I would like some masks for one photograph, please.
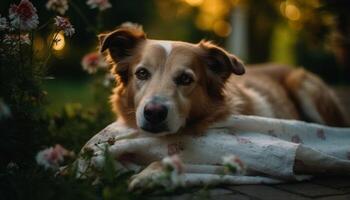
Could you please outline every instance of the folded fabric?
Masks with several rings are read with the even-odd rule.
[[[104,159],[104,149],[106,148],[115,159],[118,167],[138,171],[145,169],[133,177],[130,183],[132,187],[141,187],[147,177],[151,177],[159,172],[155,165],[146,167],[152,163],[162,160],[166,156],[177,154],[184,164],[183,186],[194,186],[212,184],[271,184],[289,181],[302,180],[316,174],[350,174],[350,128],[337,128],[298,121],[266,118],[254,116],[232,116],[224,122],[216,124],[201,135],[186,133],[163,136],[158,137],[139,134],[137,130],[129,128],[118,122],[113,123],[89,140],[83,148],[81,155],[88,151],[94,152],[90,161],[80,157],[77,161],[79,172],[84,173],[89,166],[102,167]],[[240,158],[246,169],[244,174],[223,174],[222,158],[229,155],[234,155]]]

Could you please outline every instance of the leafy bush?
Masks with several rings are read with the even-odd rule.
[[[96,186],[94,179],[77,179],[72,171],[65,176],[57,175],[57,170],[41,166],[36,163],[35,157],[44,156],[49,165],[55,159],[56,164],[70,164],[72,161],[64,162],[55,151],[70,152],[59,145],[48,149],[37,155],[40,150],[58,143],[78,153],[83,144],[93,135],[115,119],[106,101],[114,84],[113,78],[108,75],[106,64],[94,62],[100,57],[97,53],[88,54],[83,60],[84,69],[91,73],[96,73],[95,77],[93,84],[95,101],[92,107],[84,108],[79,104],[67,104],[60,113],[50,114],[47,109],[47,93],[43,88],[43,83],[48,79],[47,74],[53,46],[60,42],[57,35],[62,34],[68,37],[77,32],[67,17],[57,16],[39,25],[39,17],[33,4],[28,0],[21,0],[18,5],[10,5],[8,18],[0,16],[0,145],[0,193],[1,199],[117,199],[131,199],[136,198],[135,194],[128,192],[126,181],[130,174],[117,172],[112,165],[108,165],[102,172],[102,177]],[[33,46],[35,34],[44,30],[52,32],[53,38],[48,44],[45,58],[38,57]],[[64,0],[57,1],[49,0],[46,5],[47,9],[63,16],[71,5],[84,18],[83,14],[73,2]],[[92,9],[99,9],[98,13],[102,12],[112,6],[108,1],[101,1],[87,0],[87,5]],[[98,32],[100,28],[98,24],[96,27],[89,27],[92,32]],[[45,157],[48,152],[54,157]],[[100,67],[104,70],[96,72]],[[105,162],[110,162],[107,158]]]

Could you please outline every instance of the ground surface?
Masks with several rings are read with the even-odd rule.
[[[242,185],[221,187],[208,190],[177,195],[164,197],[157,197],[154,199],[168,199],[179,200],[196,199],[231,200],[303,200],[350,200],[350,177],[323,177],[321,178],[316,178],[313,180],[305,182],[271,185]]]

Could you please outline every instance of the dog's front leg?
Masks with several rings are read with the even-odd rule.
[[[283,182],[276,179],[258,176],[229,175],[225,174],[222,166],[206,165],[191,165],[185,164],[183,174],[177,174],[179,181],[174,183],[172,180],[167,180],[165,174],[164,167],[161,162],[157,161],[152,163],[146,168],[142,171],[131,178],[129,185],[129,190],[142,190],[153,189],[157,187],[162,187],[166,189],[170,189],[176,187],[182,187],[205,186],[212,186],[224,184],[234,185],[235,184],[275,184]]]

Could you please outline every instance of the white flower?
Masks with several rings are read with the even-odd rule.
[[[18,6],[14,4],[10,6],[9,13],[9,17],[11,25],[15,28],[26,31],[32,30],[38,27],[39,22],[36,8],[33,5],[29,0],[21,0],[21,1]]]
[[[88,72],[89,74],[93,74],[97,72],[98,69],[105,69],[108,65],[105,61],[103,57],[100,53],[96,52],[91,52],[93,53],[86,54],[83,58],[81,62],[81,64],[84,70]]]
[[[11,116],[11,112],[9,107],[4,103],[2,99],[0,99],[0,119],[5,118],[7,118]]]
[[[8,22],[6,18],[5,17],[1,17],[1,14],[0,17],[0,31],[3,31],[8,29],[9,27],[8,26]]]
[[[51,10],[57,12],[62,15],[64,15],[66,11],[67,11],[69,7],[68,5],[68,1],[66,0],[48,0],[46,4],[46,8],[49,10]]]
[[[12,162],[9,162],[6,168],[9,170],[17,170],[19,167],[17,163],[10,161]]]
[[[91,9],[97,8],[101,11],[105,10],[112,7],[111,2],[110,4],[109,0],[89,0],[85,3],[89,6],[90,6]]]
[[[115,80],[115,76],[113,74],[109,73],[107,73],[104,78],[103,83],[104,86],[107,87],[111,86],[112,82],[113,84]]]
[[[65,157],[73,157],[74,155],[74,153],[70,151],[67,150],[60,145],[56,143],[55,147],[51,147],[38,152],[36,156],[36,158],[37,164],[42,166],[46,169],[52,169],[57,170],[59,167],[61,163],[63,163]]]
[[[183,173],[184,167],[182,162],[178,155],[171,155],[173,156],[163,158],[162,163],[162,164],[166,169],[170,171],[174,171],[179,174]]]
[[[168,178],[169,178],[163,185],[167,187],[174,188],[178,186],[182,186],[184,183],[183,176],[182,176],[184,172],[184,166],[181,160],[178,155],[172,155],[174,156],[166,157],[162,160],[163,169]]]
[[[229,155],[222,157],[223,165],[225,169],[225,172],[228,173],[239,174],[243,174],[245,170],[245,167],[243,163],[240,159],[240,158],[236,156],[231,154],[232,155]]]

